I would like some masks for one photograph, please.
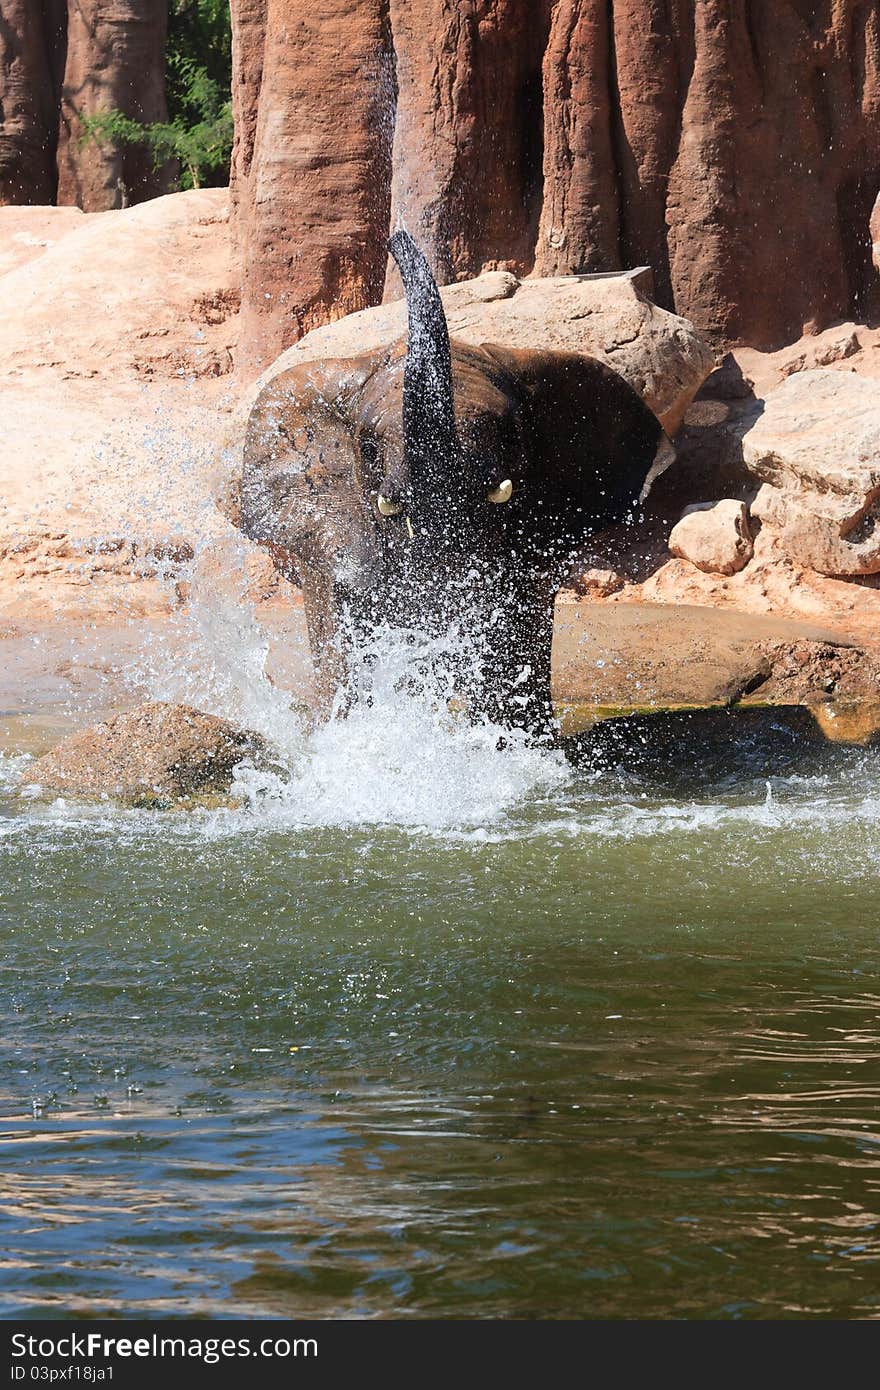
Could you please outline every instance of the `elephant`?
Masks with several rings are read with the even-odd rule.
[[[440,294],[428,263],[409,233],[400,229],[387,245],[400,270],[407,303],[407,337],[357,358],[303,363],[280,373],[261,390],[249,415],[232,516],[244,534],[268,550],[277,569],[301,587],[322,712],[344,709],[356,696],[354,673],[359,642],[379,625],[437,636],[457,625],[474,639],[455,674],[456,694],[471,718],[525,730],[531,739],[552,740],[556,734],[549,689],[554,596],[586,536],[634,514],[675,453],[658,420],[627,381],[598,359],[565,351],[508,349],[496,344],[473,346],[450,339]]]

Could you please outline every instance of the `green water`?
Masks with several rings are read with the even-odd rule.
[[[501,779],[496,815],[436,826],[313,824],[263,808],[188,817],[39,806],[8,789],[0,821],[3,1043],[0,1106],[4,1173],[0,1307],[5,1316],[117,1315],[482,1317],[875,1317],[880,1311],[880,773],[876,754],[852,752],[767,777],[762,764],[706,784],[563,769],[520,789]],[[365,770],[351,749],[334,774],[352,789]],[[456,786],[429,764],[423,775],[447,798]],[[483,759],[473,770],[488,797],[493,766]]]

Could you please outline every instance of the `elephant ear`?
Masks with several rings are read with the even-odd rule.
[[[580,523],[592,531],[624,519],[644,498],[653,480],[674,458],[672,447],[656,417],[632,387],[615,371],[596,359],[568,352],[513,350],[486,345],[484,350],[508,371],[518,386],[529,489],[539,490],[542,506],[559,520],[577,513]]]
[[[379,364],[379,354],[358,359],[303,363],[279,374],[262,389],[251,411],[246,430],[241,473],[234,496],[226,495],[227,514],[250,539],[267,547],[278,564],[294,577],[300,566],[326,562],[340,552],[346,535],[355,535],[362,526],[362,502],[356,480],[358,455],[355,433],[360,392]]]

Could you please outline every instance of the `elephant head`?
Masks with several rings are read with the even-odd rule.
[[[325,707],[347,680],[348,658],[359,633],[380,622],[435,632],[459,622],[479,636],[481,659],[461,680],[472,712],[545,734],[552,726],[549,685],[553,597],[579,544],[592,532],[626,518],[674,455],[659,422],[624,379],[595,359],[566,352],[510,350],[496,345],[471,346],[450,340],[439,291],[427,263],[408,233],[399,231],[388,242],[402,275],[408,306],[408,338],[360,358],[301,364],[276,376],[259,394],[247,427],[235,520],[247,536],[268,548],[277,566],[303,588],[310,644]]]

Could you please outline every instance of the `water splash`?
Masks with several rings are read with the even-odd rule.
[[[529,798],[564,785],[571,773],[560,751],[531,747],[525,735],[487,722],[474,723],[453,711],[457,672],[479,668],[481,649],[474,637],[454,625],[438,637],[381,625],[354,643],[352,679],[357,695],[346,715],[315,726],[299,685],[270,672],[271,639],[248,597],[244,545],[235,537],[201,547],[190,570],[190,602],[174,618],[178,630],[175,642],[146,646],[132,680],[147,687],[151,698],[185,702],[263,733],[280,755],[282,771],[266,771],[242,764],[232,791],[253,811],[277,823],[314,826],[367,825],[470,827],[499,822]]]
[[[168,584],[189,583],[189,601],[160,626],[133,625],[135,657],[127,674],[132,703],[147,698],[186,702],[261,732],[278,752],[278,767],[270,772],[242,764],[233,787],[240,809],[160,815],[64,800],[46,804],[18,792],[26,757],[0,757],[0,836],[13,837],[38,824],[53,833],[171,838],[220,837],[326,828],[421,831],[448,841],[480,843],[543,840],[548,844],[659,840],[721,845],[733,835],[752,839],[854,836],[856,859],[876,861],[880,795],[876,754],[854,750],[828,750],[821,765],[769,778],[764,746],[738,749],[735,776],[713,778],[703,753],[698,776],[673,792],[669,762],[662,778],[617,765],[621,738],[630,752],[635,736],[624,732],[587,766],[573,769],[560,751],[530,746],[524,735],[468,720],[449,709],[463,665],[479,665],[480,646],[455,626],[434,639],[414,631],[379,628],[359,644],[358,697],[345,718],[315,726],[306,703],[308,656],[304,625],[279,633],[249,596],[248,547],[238,536],[205,538],[185,574],[169,569]]]

